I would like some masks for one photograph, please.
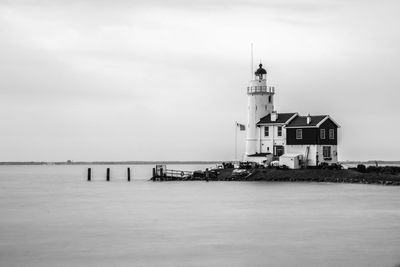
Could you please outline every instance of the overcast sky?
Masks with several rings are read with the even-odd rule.
[[[82,0],[2,1],[0,5],[0,161],[115,160],[234,160],[234,121],[246,123],[247,101],[246,90],[250,77],[250,43],[254,43],[255,66],[261,59],[268,72],[269,84],[276,86],[275,109],[279,112],[298,112],[302,114],[328,114],[342,126],[339,135],[339,160],[362,160],[375,159],[400,160],[399,132],[400,98],[400,1],[336,0],[207,0],[185,1],[139,0],[135,1],[121,0],[106,1]],[[245,133],[238,133],[239,154],[243,153]]]

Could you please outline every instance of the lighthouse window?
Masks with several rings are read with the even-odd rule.
[[[302,139],[302,129],[296,129],[296,139]]]
[[[268,101],[270,104],[272,100],[272,96],[269,96],[268,99]]]
[[[320,129],[320,137],[321,139],[325,139],[325,129]]]
[[[334,139],[335,134],[334,133],[334,129],[329,129],[329,139]]]
[[[282,126],[278,126],[277,131],[278,131],[277,134],[278,136],[282,136]]]
[[[264,129],[264,136],[267,137],[269,136],[269,126],[265,126]]]

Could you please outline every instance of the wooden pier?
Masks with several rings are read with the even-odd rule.
[[[172,169],[168,169],[167,170],[166,165],[156,165],[156,166],[153,170],[153,174],[151,180],[154,181],[165,181],[180,180],[184,181],[185,180],[191,180],[193,177],[193,171],[176,170]]]

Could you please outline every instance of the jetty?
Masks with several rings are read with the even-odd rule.
[[[224,165],[216,168],[196,171],[186,171],[167,169],[166,165],[157,165],[153,170],[153,177],[149,180],[156,181],[237,181],[292,182],[312,182],[339,183],[393,185],[400,186],[400,167],[389,167],[391,166],[378,167],[370,166],[367,168],[363,165],[359,165],[355,168],[344,169],[339,165],[335,168],[331,166],[325,166],[317,168],[313,168],[309,167],[300,169],[292,169],[281,167],[273,167],[255,166],[246,162],[241,162],[239,166],[235,168],[233,165]]]
[[[178,170],[172,169],[167,169],[166,165],[156,165],[156,166],[153,170],[153,174],[151,180],[156,181],[163,181],[180,180],[184,181],[185,180],[190,180],[193,176],[193,171]]]

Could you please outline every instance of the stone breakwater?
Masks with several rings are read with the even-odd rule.
[[[210,170],[207,179],[205,172],[196,174],[196,171],[193,176],[165,180],[177,180],[192,181],[196,180],[221,181],[254,181],[277,182],[319,182],[342,183],[365,184],[396,185],[400,186],[400,174],[370,173],[362,173],[355,170],[346,169],[342,170],[316,169],[301,169],[297,170],[266,168],[259,168],[243,170],[239,171],[232,168],[228,169],[216,169]],[[160,179],[162,182],[164,179]]]
[[[393,185],[400,185],[400,175],[376,173],[363,173],[353,170],[338,170],[316,169],[292,170],[256,169],[251,172],[247,178],[248,180],[259,181],[271,181],[294,182],[321,182],[344,183],[372,184]]]

